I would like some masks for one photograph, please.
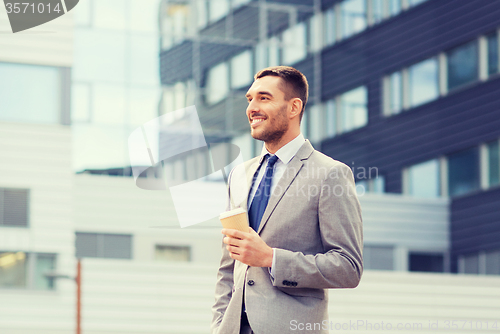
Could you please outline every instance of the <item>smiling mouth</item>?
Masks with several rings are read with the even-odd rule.
[[[256,117],[251,120],[251,125],[252,127],[257,125],[261,123],[266,119],[261,117],[260,117]]]

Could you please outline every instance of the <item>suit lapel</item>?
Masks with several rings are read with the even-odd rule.
[[[255,159],[255,162],[251,163],[246,172],[247,180],[246,189],[248,190],[247,195],[243,204],[244,209],[248,212],[248,200],[250,193],[252,185],[253,177],[257,170],[260,165],[260,159]]]
[[[287,165],[283,175],[279,181],[270,198],[267,206],[261,221],[258,231],[259,234],[267,222],[272,213],[295,178],[302,168],[304,164],[303,160],[307,160],[314,150],[308,139],[306,140],[297,153]]]

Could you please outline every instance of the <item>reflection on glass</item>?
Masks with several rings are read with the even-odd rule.
[[[214,22],[218,20],[227,15],[228,12],[230,7],[229,0],[211,0],[207,2],[209,10],[209,18],[210,22]]]
[[[61,82],[61,77],[59,69],[54,67],[5,63],[0,63],[0,120],[11,122],[42,123],[59,123],[61,111],[61,95],[62,91]]]
[[[389,78],[389,83],[390,101],[389,110],[391,114],[399,113],[402,109],[402,101],[403,91],[402,76],[401,72],[394,72]]]
[[[277,37],[273,37],[268,40],[268,66],[276,66],[280,65],[280,42],[278,38]]]
[[[5,288],[26,288],[27,266],[27,254],[20,252],[15,253],[13,252],[0,252],[0,287]]]
[[[499,53],[498,36],[495,32],[495,34],[490,35],[487,37],[488,53],[488,74],[490,75],[498,73],[499,69]]]
[[[322,118],[322,110],[320,105],[316,105],[309,106],[308,110],[310,119],[310,135],[309,137],[311,141],[315,143],[321,141],[324,135],[324,128],[325,124]]]
[[[306,26],[304,22],[302,22],[290,28],[283,32],[283,63],[290,65],[304,59],[307,55],[306,34]]]
[[[253,59],[251,50],[247,50],[231,58],[231,87],[237,89],[246,86],[252,82],[253,76]]]
[[[126,38],[124,34],[117,31],[81,29],[75,30],[74,47],[74,63],[72,75],[74,80],[91,82],[97,80],[122,83],[125,81],[127,68],[126,63]]]
[[[54,288],[54,279],[46,277],[45,274],[49,273],[54,271],[55,267],[55,256],[51,254],[36,254],[36,262],[34,276],[34,288],[37,289],[49,290]]]
[[[370,270],[394,270],[394,251],[393,247],[375,246],[365,246],[363,252],[364,268]]]
[[[341,10],[342,30],[342,36],[346,38],[352,35],[365,29],[367,24],[366,21],[366,4],[365,0],[347,0],[342,2],[340,6]]]
[[[409,5],[411,6],[415,6],[428,0],[409,0]]]
[[[370,189],[371,192],[376,193],[384,193],[385,191],[385,177],[381,175],[379,175],[370,181],[372,181],[372,189]]]
[[[399,14],[401,10],[401,0],[389,0],[389,12],[391,16],[393,16]]]
[[[92,121],[97,124],[126,124],[126,116],[127,106],[125,101],[126,95],[125,87],[120,85],[96,83],[94,86],[93,95],[93,106]]]
[[[457,196],[479,189],[479,153],[477,148],[473,148],[471,149],[453,154],[448,157],[448,174],[449,196]]]
[[[343,94],[340,98],[342,111],[341,110],[342,120],[342,125],[343,131],[349,131],[363,126],[367,124],[368,119],[367,100],[367,92],[366,87],[362,86]]]
[[[126,11],[127,1],[119,0],[111,0],[101,1],[97,0],[92,2],[93,12],[94,26],[100,28],[118,30],[122,30],[126,28],[126,17],[127,19]]]
[[[226,96],[229,90],[228,75],[228,68],[227,63],[223,62],[213,67],[209,70],[208,75],[206,89],[206,100],[208,104],[214,104],[223,100]]]
[[[448,65],[448,89],[450,90],[472,82],[476,81],[478,77],[478,48],[477,41],[472,41],[472,42],[454,49],[447,53]]]
[[[336,135],[337,129],[337,120],[336,107],[336,103],[335,99],[331,99],[333,100],[329,100],[326,104],[326,135],[331,137]]]
[[[479,259],[478,254],[473,254],[475,255],[471,255],[465,256],[463,258],[463,273],[472,274],[479,274]]]
[[[440,176],[439,161],[435,159],[418,164],[410,167],[408,171],[409,190],[409,194],[416,197],[429,198],[435,198],[440,196]]]
[[[485,253],[486,263],[486,273],[484,274],[491,275],[500,275],[500,250],[495,250],[497,251],[487,252]]]
[[[177,246],[157,245],[155,249],[155,260],[164,261],[186,262],[190,261],[191,254],[191,250],[189,246]]]
[[[330,8],[324,12],[324,45],[327,46],[335,43],[336,41],[336,24],[335,7]]]
[[[384,8],[385,2],[388,0],[371,0],[371,5],[372,13],[371,11],[372,19],[372,23],[376,24],[377,23],[383,20],[384,14]]]
[[[163,16],[162,21],[162,48],[167,49],[174,45],[182,42],[187,34],[189,30],[189,15],[190,11],[189,8],[189,4],[185,3],[169,3],[166,9],[166,13],[162,13]]]
[[[436,99],[439,93],[438,86],[438,64],[435,58],[429,59],[414,65],[409,68],[410,98],[410,104],[414,107],[430,101]]]
[[[489,173],[488,178],[490,186],[494,186],[500,184],[500,148],[499,141],[495,141],[487,144],[488,154],[488,167]]]
[[[71,109],[72,122],[89,122],[90,120],[91,89],[89,84],[79,83],[72,83],[71,104]]]

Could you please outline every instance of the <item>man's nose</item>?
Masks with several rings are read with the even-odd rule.
[[[257,101],[256,103],[255,99],[251,101],[250,101],[247,107],[247,114],[250,116],[252,112],[254,112],[259,111],[259,107]]]

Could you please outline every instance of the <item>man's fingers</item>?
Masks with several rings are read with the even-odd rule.
[[[225,235],[239,239],[243,239],[247,233],[245,233],[235,229],[222,229],[221,233]]]

